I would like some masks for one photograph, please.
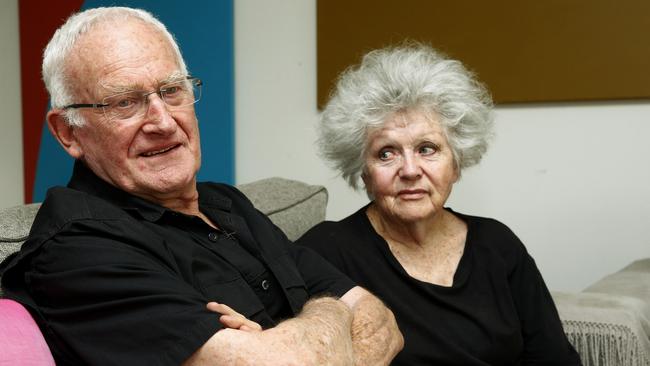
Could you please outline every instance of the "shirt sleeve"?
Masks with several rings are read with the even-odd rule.
[[[350,235],[337,235],[337,230],[333,222],[326,221],[318,224],[309,230],[298,239],[295,244],[302,247],[306,247],[314,251],[325,259],[336,268],[345,270],[345,260],[344,255],[341,250],[342,245],[348,244],[349,238],[353,236],[353,233],[347,233]],[[346,243],[341,243],[342,239]]]
[[[71,224],[70,229],[54,236],[46,242],[26,273],[26,280],[45,322],[47,342],[58,346],[53,348],[56,358],[74,360],[78,363],[97,365],[179,365],[221,328],[217,315],[206,310],[206,299],[190,285],[174,274],[173,262],[161,257],[159,253],[148,252],[146,247],[136,246],[124,240],[119,231],[113,232],[97,227],[97,223]]]
[[[329,295],[337,297],[341,297],[348,291],[357,285],[338,269],[331,264],[320,255],[310,248],[292,243],[288,244],[288,251],[295,262],[306,284],[310,296],[320,296]]]
[[[524,345],[523,365],[581,365],[580,357],[566,337],[555,305],[542,277],[533,259],[517,238],[520,250],[517,254],[517,262],[509,277],[513,297],[521,323]]]

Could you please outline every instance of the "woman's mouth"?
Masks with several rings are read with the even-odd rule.
[[[418,199],[426,195],[427,191],[423,189],[405,189],[407,190],[402,190],[398,191],[398,196],[403,199]]]

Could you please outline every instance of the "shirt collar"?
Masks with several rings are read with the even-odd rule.
[[[72,176],[67,187],[77,190],[82,191],[105,200],[129,212],[137,214],[147,221],[153,222],[157,221],[167,212],[172,212],[174,211],[155,203],[133,195],[118,188],[110,184],[99,177],[81,161],[75,160]],[[230,199],[213,191],[208,191],[209,188],[202,184],[197,184],[197,188],[199,192],[199,206],[226,211],[230,211],[231,205]]]
[[[226,196],[213,189],[209,183],[197,183],[197,188],[199,195],[199,206],[213,209],[217,209],[223,211],[230,211],[232,204],[232,200]]]

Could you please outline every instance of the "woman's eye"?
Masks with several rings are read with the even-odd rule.
[[[419,153],[422,155],[430,155],[434,154],[437,150],[434,146],[423,146],[419,149]]]
[[[387,150],[381,150],[378,155],[380,160],[386,160],[390,159],[393,155],[391,151]]]

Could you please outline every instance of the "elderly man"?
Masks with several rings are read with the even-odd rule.
[[[402,347],[402,339],[391,312],[380,301],[352,282],[311,251],[295,246],[235,188],[222,184],[195,182],[201,159],[197,121],[193,105],[200,97],[201,81],[188,74],[177,44],[162,24],[145,11],[126,8],[96,8],[74,15],[57,31],[44,52],[43,76],[54,106],[47,114],[48,128],[68,154],[76,159],[73,175],[67,187],[52,187],[38,214],[30,236],[20,252],[0,265],[6,294],[28,306],[37,319],[58,365],[270,365],[364,365],[387,364]]]

